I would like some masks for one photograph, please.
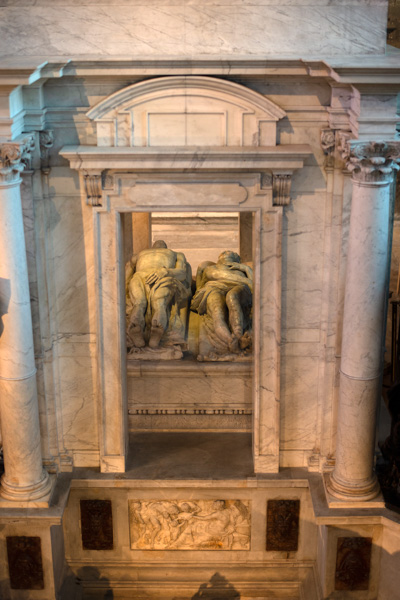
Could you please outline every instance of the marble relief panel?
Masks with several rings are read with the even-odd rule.
[[[245,500],[219,500],[183,500],[161,501],[129,500],[129,509],[131,549],[136,550],[250,550],[250,502]]]

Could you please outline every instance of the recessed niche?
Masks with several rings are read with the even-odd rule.
[[[122,213],[123,253],[125,259],[128,395],[129,429],[133,431],[187,430],[208,431],[250,431],[252,408],[252,362],[253,222],[253,212],[213,211],[164,212]],[[156,256],[154,270],[163,268],[164,252],[168,257],[171,252],[175,253],[169,269],[185,268],[187,278],[184,282],[187,292],[167,275],[160,282],[161,297],[164,287],[174,286],[175,294],[168,312],[170,323],[160,343],[160,350],[146,349],[151,343],[151,327],[149,306],[155,295],[143,276],[139,284],[140,290],[128,286],[138,264],[137,258],[145,257],[150,272],[154,254],[161,254],[161,263]],[[144,313],[144,351],[131,347],[135,342],[130,334],[129,325],[135,300],[134,293],[140,294],[147,307]],[[215,339],[214,318],[207,303],[213,290],[216,303],[221,303],[224,322],[229,339]],[[234,339],[231,312],[239,307],[243,338]],[[163,347],[170,349],[168,337],[181,340],[176,354],[163,355]],[[160,246],[163,240],[166,248],[152,249],[154,244]],[[239,295],[228,294],[234,287]],[[231,255],[221,258],[229,250]]]

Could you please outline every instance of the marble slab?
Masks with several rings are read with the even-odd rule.
[[[0,54],[4,56],[106,56],[129,55],[140,56],[242,55],[340,55],[383,54],[385,49],[387,1],[379,0],[342,2],[344,0],[305,0],[301,2],[269,0],[208,1],[200,4],[189,0],[183,2],[159,0],[147,3],[143,1],[107,1],[97,5],[95,11],[93,2],[79,3],[75,0],[33,2],[21,0],[14,2],[3,0],[0,8],[1,30]]]

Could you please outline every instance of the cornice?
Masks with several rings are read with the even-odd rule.
[[[310,145],[282,145],[278,146],[236,147],[125,147],[66,146],[61,149],[60,155],[69,160],[72,168],[80,170],[104,170],[108,169],[138,172],[157,171],[179,172],[192,171],[226,171],[259,172],[267,170],[280,169],[284,172],[301,168],[308,157],[313,153]]]
[[[369,84],[373,86],[382,85],[400,86],[400,55],[392,48],[389,54],[383,55],[350,56],[345,55],[332,57],[327,56],[294,58],[286,56],[279,56],[267,58],[259,56],[235,57],[229,56],[216,58],[205,56],[185,58],[180,57],[135,59],[119,57],[112,58],[72,57],[50,57],[46,60],[41,57],[19,57],[0,61],[0,86],[29,85],[41,79],[51,79],[63,77],[130,77],[145,78],[169,75],[198,75],[268,79],[283,78],[322,79],[328,82],[336,82],[353,85]]]

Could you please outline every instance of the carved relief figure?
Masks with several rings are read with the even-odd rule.
[[[152,248],[144,250],[133,256],[126,266],[126,299],[127,343],[130,354],[133,358],[147,359],[158,358],[182,358],[182,349],[186,349],[185,332],[185,325],[181,317],[181,309],[187,305],[191,295],[191,269],[183,253],[173,251],[168,249],[164,241],[160,240],[154,243]]]
[[[217,263],[206,261],[199,265],[196,277],[196,291],[191,304],[191,310],[203,316],[204,325],[212,350],[207,356],[199,355],[198,360],[238,360],[251,352],[252,343],[251,320],[252,307],[253,271],[248,265],[241,263],[239,255],[232,251],[224,251],[218,258]]]
[[[196,501],[130,501],[131,549],[138,549],[240,549],[244,550],[249,549],[250,535],[250,515],[248,502],[236,500],[200,500]]]

